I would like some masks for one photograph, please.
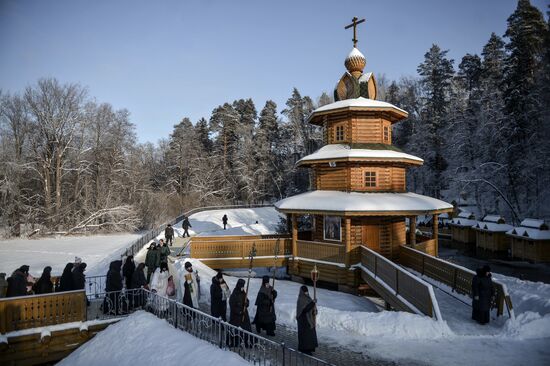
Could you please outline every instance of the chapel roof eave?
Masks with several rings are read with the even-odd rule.
[[[423,162],[415,160],[403,158],[372,158],[350,157],[339,157],[335,158],[331,158],[317,159],[306,160],[300,159],[296,164],[297,167],[307,167],[313,165],[334,162],[336,163],[341,162],[349,162],[351,163],[356,162],[379,163],[389,163],[403,165],[408,165],[419,166],[423,165]]]
[[[386,102],[360,97],[358,98],[348,99],[335,102],[318,108],[309,115],[307,122],[316,125],[322,125],[324,115],[333,114],[341,112],[350,112],[354,113],[367,112],[386,113],[392,123],[408,118],[408,112],[393,105]]]
[[[410,216],[426,214],[438,214],[453,211],[453,206],[446,202],[429,197],[413,193],[353,192],[331,191],[311,191],[283,199],[275,203],[276,210],[286,213],[311,214],[329,214],[343,216]]]

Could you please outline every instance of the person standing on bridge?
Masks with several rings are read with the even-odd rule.
[[[490,314],[491,306],[494,294],[494,289],[492,279],[491,268],[487,265],[485,265],[482,270],[482,276],[479,281],[478,289],[479,303],[479,318],[478,322],[481,324],[488,324],[490,320]]]
[[[220,270],[212,279],[212,283],[210,288],[211,300],[211,315],[216,318],[220,318],[226,321],[227,305],[227,299],[230,297],[231,293],[228,286],[223,278],[223,274]]]
[[[187,234],[187,237],[190,237],[190,235],[188,231],[188,229],[192,227],[188,218],[188,217],[185,216],[182,223],[182,229],[184,230],[183,237],[185,238]]]
[[[157,268],[159,267],[160,263],[160,256],[159,252],[156,247],[156,243],[152,242],[149,247],[147,251],[145,262],[145,264],[147,267],[147,282],[149,283],[152,275],[156,269]]]
[[[171,253],[171,252],[167,244],[168,243],[165,243],[163,239],[160,239],[160,247],[159,251],[160,257],[160,262],[163,263],[167,263],[168,261],[168,257]]]
[[[183,276],[184,278],[180,280],[180,292],[183,296],[182,300],[183,304],[193,308],[198,308],[199,306],[198,299],[199,301],[198,275],[193,271],[192,262],[185,262],[184,266],[187,273]]]
[[[228,218],[226,214],[224,214],[223,218],[222,216],[223,227],[224,225],[224,230],[226,230],[226,227],[228,222]]]
[[[307,286],[301,286],[297,302],[296,318],[298,325],[298,351],[311,355],[318,346],[318,342],[316,332],[315,316],[317,315],[316,301],[311,299],[309,295]]]
[[[174,230],[170,223],[169,223],[165,229],[165,237],[167,244],[169,244],[171,247],[173,244]]]
[[[263,276],[262,280],[262,284],[257,296],[255,304],[257,307],[257,311],[253,322],[256,326],[257,333],[261,333],[264,328],[269,336],[274,336],[276,316],[275,313],[274,302],[277,296],[277,291],[269,284],[270,276]]]
[[[34,294],[45,294],[52,293],[53,291],[53,284],[51,280],[51,275],[52,267],[48,266],[46,267],[45,267],[41,276],[37,282],[33,285],[33,290]]]
[[[239,279],[231,295],[229,300],[230,310],[230,318],[229,323],[237,327],[240,327],[245,330],[250,332],[252,331],[251,326],[248,310],[249,303],[246,292],[245,287],[246,283],[244,279]],[[237,334],[231,341],[230,346],[238,346],[239,338]],[[246,342],[248,337],[244,337]]]
[[[126,259],[122,271],[126,286],[127,289],[132,289],[131,285],[133,274],[136,268],[133,257],[133,255],[129,255]]]

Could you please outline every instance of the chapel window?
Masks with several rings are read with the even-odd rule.
[[[339,125],[335,127],[335,141],[343,141],[345,137],[344,134],[344,127],[343,125]]]
[[[389,129],[386,125],[383,129],[383,138],[385,142],[389,142]]]
[[[374,171],[367,171],[364,173],[364,177],[365,187],[376,187],[376,172]]]

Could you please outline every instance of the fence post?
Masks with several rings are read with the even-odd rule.
[[[374,273],[376,279],[377,276],[377,256],[374,256]]]
[[[176,301],[173,302],[174,308],[174,315],[173,317],[174,321],[174,325],[177,330],[178,327],[178,319],[177,312],[178,314],[178,309]]]
[[[422,267],[421,274],[424,275],[425,271],[425,256],[420,257],[422,258]]]
[[[285,366],[286,364],[286,354],[285,350],[286,352],[286,347],[284,342],[281,343],[282,349],[282,365]]]
[[[396,285],[395,292],[396,296],[398,295],[399,291],[398,292],[399,286],[399,271],[396,267],[395,272],[395,277],[396,275],[395,281]]]

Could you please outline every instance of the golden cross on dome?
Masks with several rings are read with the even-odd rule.
[[[354,46],[355,48],[358,41],[356,35],[356,28],[358,24],[365,22],[365,19],[358,20],[357,16],[352,19],[352,24],[345,26],[345,29],[349,29],[349,28],[353,27],[353,40]]]

